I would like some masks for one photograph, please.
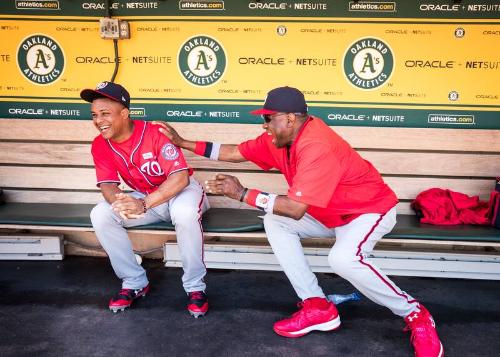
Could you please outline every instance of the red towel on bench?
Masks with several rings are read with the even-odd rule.
[[[446,189],[432,188],[431,189],[421,192],[412,203],[411,206],[421,218],[421,223],[425,223],[437,225],[453,225],[464,224],[487,225],[491,224],[491,220],[489,217],[489,203],[485,201],[480,201],[478,196],[469,196],[465,194]]]

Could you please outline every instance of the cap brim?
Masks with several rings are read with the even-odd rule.
[[[84,100],[91,103],[96,99],[99,98],[107,98],[117,102],[121,104],[123,104],[122,102],[115,98],[99,91],[91,89],[85,89],[80,92],[80,97]]]
[[[278,113],[277,111],[270,110],[262,108],[261,109],[255,110],[250,112],[250,114],[255,115],[270,115]]]

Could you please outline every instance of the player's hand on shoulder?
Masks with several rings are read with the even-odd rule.
[[[158,121],[153,121],[152,123],[159,126],[158,130],[164,135],[175,145],[181,147],[182,143],[184,140],[173,127],[166,122]]]

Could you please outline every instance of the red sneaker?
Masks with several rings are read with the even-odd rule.
[[[187,307],[188,311],[193,317],[197,318],[200,316],[204,316],[208,311],[209,306],[208,303],[208,299],[206,293],[202,291],[197,291],[193,292],[188,292],[188,303]]]
[[[109,309],[115,313],[119,310],[124,311],[124,309],[130,307],[134,300],[140,297],[145,297],[148,292],[150,288],[149,284],[141,289],[121,289],[119,293],[112,298],[109,303]]]
[[[323,331],[331,331],[337,329],[340,325],[340,318],[337,310],[334,304],[323,298],[313,297],[298,303],[300,310],[295,313],[289,318],[279,321],[274,324],[274,331],[280,336],[295,338],[300,337],[314,330]]]
[[[437,333],[434,320],[426,308],[420,305],[420,312],[414,312],[404,318],[407,325],[404,329],[404,331],[411,331],[411,339],[415,352],[415,357],[440,357],[444,355],[444,350]]]

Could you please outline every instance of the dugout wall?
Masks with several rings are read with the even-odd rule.
[[[0,2],[0,118],[62,119],[89,119],[89,107],[78,98],[80,90],[112,78],[118,61],[115,80],[129,88],[133,101],[132,115],[137,118],[192,122],[256,123],[261,121],[247,112],[262,103],[268,90],[281,85],[295,86],[304,91],[312,112],[325,120],[329,125],[496,129],[500,128],[500,3],[496,1],[332,1],[325,0],[285,1],[203,0],[199,1],[8,0]],[[101,39],[98,20],[107,16],[127,20],[131,38],[118,40],[116,54],[111,39]]]

